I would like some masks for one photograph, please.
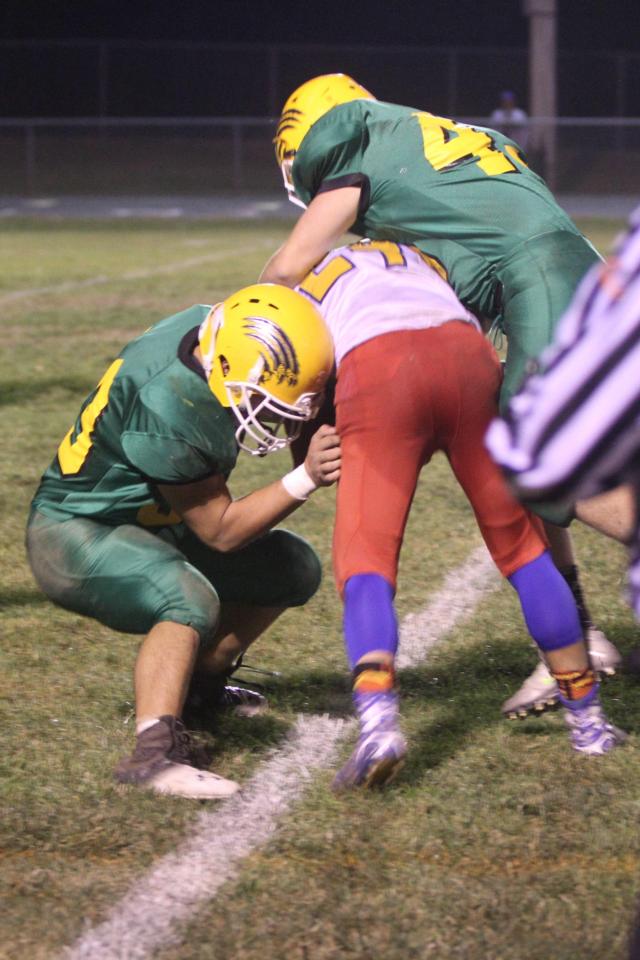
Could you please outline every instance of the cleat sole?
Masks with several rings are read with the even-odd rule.
[[[366,789],[381,787],[390,783],[395,779],[401,769],[404,765],[404,758],[397,758],[391,757],[384,759],[377,763],[372,765],[365,778],[362,784]]]
[[[533,714],[539,715],[558,706],[559,701],[553,697],[543,701],[538,701],[510,711],[503,713],[503,717],[508,720],[512,720],[525,719]]]

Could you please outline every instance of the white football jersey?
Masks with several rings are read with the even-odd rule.
[[[388,241],[372,241],[364,240],[331,251],[298,285],[297,290],[309,298],[320,311],[331,332],[337,365],[351,349],[372,338],[392,331],[433,327],[455,320],[471,323],[480,329],[477,320],[461,303],[445,279],[442,266],[413,247]]]

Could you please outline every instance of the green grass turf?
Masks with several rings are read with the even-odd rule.
[[[634,741],[611,757],[591,762],[571,754],[559,714],[512,724],[500,720],[499,707],[535,663],[510,587],[504,586],[434,650],[427,664],[404,673],[402,718],[411,744],[410,760],[397,784],[386,792],[335,798],[327,791],[331,772],[321,773],[267,848],[248,859],[236,884],[221,891],[185,932],[184,942],[157,954],[166,960],[253,958],[448,958],[517,960],[622,958],[637,885],[640,753]],[[0,231],[0,319],[4,348],[0,360],[2,543],[1,631],[2,727],[0,837],[4,907],[0,915],[0,957],[50,958],[89,924],[97,921],[158,856],[174,848],[202,808],[195,803],[118,790],[111,781],[111,766],[130,747],[132,734],[132,667],[138,641],[56,608],[38,593],[24,561],[23,530],[31,493],[82,400],[126,340],[163,316],[194,302],[212,302],[253,278],[286,229],[277,224],[47,224],[6,222]],[[322,490],[286,524],[311,539],[325,563],[326,577],[319,594],[304,610],[287,613],[259,642],[251,660],[283,675],[267,681],[271,714],[253,722],[225,720],[211,740],[217,772],[245,781],[270,747],[281,742],[299,711],[345,713],[350,705],[340,630],[340,609],[332,587],[329,559],[333,493]],[[399,616],[420,608],[437,591],[448,569],[463,561],[479,541],[472,517],[442,458],[437,457],[422,477],[403,552],[398,603]],[[575,530],[588,595],[598,622],[625,651],[635,644],[637,629],[621,595],[625,566],[622,549],[585,530]],[[638,687],[620,677],[607,684],[603,697],[614,720],[633,732],[640,726]],[[237,495],[288,470],[289,459],[284,455],[260,462],[242,456],[230,486]],[[603,250],[620,224],[593,221],[584,226]]]

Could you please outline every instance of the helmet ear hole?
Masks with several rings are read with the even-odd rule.
[[[227,359],[224,355],[219,355],[218,360],[220,365],[221,373],[223,377],[227,377],[229,373],[231,368],[229,363]]]

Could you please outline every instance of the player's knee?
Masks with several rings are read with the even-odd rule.
[[[272,542],[271,546],[276,551],[278,558],[277,576],[273,585],[274,595],[271,600],[272,605],[288,607],[302,606],[315,594],[321,582],[322,570],[320,561],[315,551],[304,539],[288,531],[276,530],[271,533]]]
[[[334,543],[333,556],[333,566],[336,588],[340,596],[344,595],[345,586],[349,580],[366,573],[380,577],[386,581],[394,593],[397,585],[398,559],[400,544],[399,536],[376,541],[369,537],[356,536],[352,537],[348,545]]]
[[[201,647],[207,647],[214,638],[220,617],[221,604],[217,592],[205,577],[189,565],[185,565],[175,583],[175,587],[156,610],[154,620],[168,620],[192,627],[198,634]]]

